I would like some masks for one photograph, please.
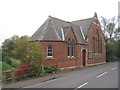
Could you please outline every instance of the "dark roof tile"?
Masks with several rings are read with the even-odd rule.
[[[61,29],[62,27],[65,38],[66,37],[71,27],[72,27],[75,35],[78,42],[79,43],[85,43],[85,40],[83,38],[82,33],[80,29],[80,25],[82,27],[84,31],[82,32],[87,33],[88,29],[89,28],[92,21],[92,19],[85,20],[75,21],[71,23],[71,22],[64,21],[50,16],[48,18],[42,25],[33,35],[31,39],[31,41],[49,40],[62,41],[63,41]]]
[[[85,36],[86,37],[91,25],[93,21],[93,18],[88,18],[90,19],[86,19],[74,21],[72,23],[77,25],[81,27]]]

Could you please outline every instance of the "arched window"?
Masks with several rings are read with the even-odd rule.
[[[70,56],[70,40],[68,40],[68,56]]]
[[[53,49],[51,45],[48,45],[47,50],[47,56],[49,57],[53,57]]]
[[[98,48],[97,53],[99,53],[99,47],[100,49],[99,40],[100,42],[99,37],[99,33],[97,29],[97,38],[98,36],[97,41],[97,50]]]
[[[92,48],[93,53],[95,54],[95,38],[93,36]]]
[[[74,56],[74,40],[72,40],[72,56]]]
[[[99,51],[99,36],[98,29],[95,35],[95,53],[97,53],[98,55]]]
[[[100,54],[102,54],[102,40],[100,40]]]

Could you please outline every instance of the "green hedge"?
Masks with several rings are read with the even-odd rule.
[[[116,41],[115,43],[107,42],[106,45],[106,58],[107,62],[110,62],[119,60],[118,53],[119,55],[118,51],[119,53],[120,49],[118,49],[118,42]]]
[[[2,71],[10,70],[11,68],[11,66],[5,62],[2,62]]]
[[[44,69],[46,73],[58,73],[58,69],[53,67],[44,66]]]
[[[12,61],[11,66],[11,67],[16,68],[20,66],[17,62]]]

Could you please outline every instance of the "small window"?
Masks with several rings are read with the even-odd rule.
[[[47,48],[47,57],[53,57],[53,49],[51,45],[50,44]]]

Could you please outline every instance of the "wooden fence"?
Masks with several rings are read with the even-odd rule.
[[[3,71],[2,74],[3,78],[2,76],[2,82],[6,81],[11,80],[11,82],[14,82],[16,79],[21,77],[23,75],[20,76],[16,76],[16,72],[23,71],[25,71],[27,69],[11,69],[13,70]],[[29,70],[28,68],[27,71],[28,70]],[[24,75],[26,74],[22,74]]]
[[[14,69],[10,70],[1,72],[2,78],[2,80],[0,82],[11,81],[9,82],[14,82],[16,79],[22,77],[20,76],[16,76],[16,72],[18,71],[29,70],[31,69]],[[42,66],[41,64],[41,71],[43,74],[44,69],[43,71],[44,68],[43,64]],[[51,65],[48,67],[53,67],[57,65]],[[21,76],[26,75],[28,75],[26,73]],[[47,66],[48,66],[48,65],[47,64]],[[28,72],[28,74],[29,74],[29,73]]]
[[[10,80],[12,82],[13,82],[18,78],[20,78],[24,75],[28,75],[30,73],[26,73],[27,70],[33,70],[28,68],[26,69],[16,69],[18,68],[6,71],[3,71],[1,75],[2,75],[2,80],[0,81],[4,82]],[[26,72],[24,74],[20,75],[20,76],[15,73],[20,72],[21,71],[25,71]],[[41,67],[41,72],[43,72],[43,64]]]

